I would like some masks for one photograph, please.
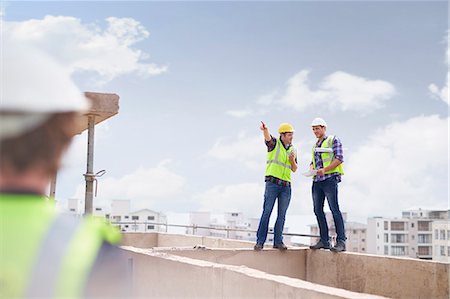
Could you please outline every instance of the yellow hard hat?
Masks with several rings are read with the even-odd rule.
[[[278,131],[281,135],[281,133],[286,133],[291,132],[293,133],[295,131],[293,126],[291,124],[287,123],[284,123],[280,124]]]

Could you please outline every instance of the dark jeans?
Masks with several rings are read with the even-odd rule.
[[[266,240],[268,231],[269,221],[276,200],[278,197],[278,212],[277,219],[275,224],[274,233],[274,245],[278,245],[282,243],[283,239],[282,235],[284,227],[286,213],[290,202],[291,196],[291,186],[283,186],[269,181],[266,182],[264,198],[263,212],[260,221],[257,233],[257,244],[264,244]]]
[[[314,209],[314,212],[316,216],[320,231],[320,238],[323,243],[328,244],[329,242],[329,233],[328,226],[325,214],[323,209],[324,207],[325,197],[327,198],[328,204],[333,216],[334,221],[336,229],[337,237],[337,241],[345,242],[346,238],[345,234],[344,223],[341,211],[340,212],[338,201],[338,182],[336,176],[333,176],[321,182],[313,182],[312,189],[312,193]]]

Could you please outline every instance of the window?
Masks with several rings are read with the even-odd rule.
[[[394,256],[403,256],[407,255],[407,247],[403,246],[392,246],[391,250],[391,254]]]
[[[389,230],[389,226],[388,221],[384,221],[384,230]]]
[[[407,235],[403,234],[391,234],[391,243],[406,243],[407,241]]]
[[[379,227],[379,222],[377,222],[377,227]]]
[[[426,221],[419,221],[418,224],[418,230],[421,231],[431,231],[430,226],[430,222]]]
[[[153,216],[148,216],[147,219],[150,220],[155,220],[155,217]]]
[[[450,256],[450,246],[448,246],[447,249],[447,256]]]
[[[425,246],[419,246],[418,250],[418,254],[421,255],[431,255],[430,248],[431,250],[431,247]]]
[[[431,235],[427,234],[419,234],[418,237],[418,243],[421,244],[427,243],[431,243]]]
[[[121,221],[121,216],[113,216],[113,220],[116,221]]]
[[[438,240],[439,240],[439,232],[436,228],[435,230],[435,239]]]
[[[446,237],[445,230],[440,230],[440,240],[446,240]]]
[[[447,230],[447,239],[450,240],[450,230]]]
[[[96,211],[101,211],[103,209],[101,208],[95,208]]]
[[[384,248],[384,253],[385,255],[389,255],[389,246],[385,245]]]
[[[411,228],[414,228],[414,223],[411,223]]]
[[[128,228],[129,226],[130,225],[125,225],[125,228]]]
[[[353,230],[353,234],[356,234],[358,232],[355,230]]]
[[[362,240],[361,238],[361,242],[365,242],[365,241],[364,237]]]
[[[129,219],[129,216],[124,216],[125,219]]]
[[[391,223],[391,230],[396,231],[404,231],[405,229],[405,222],[393,221]]]
[[[232,217],[237,217],[238,215],[238,213],[232,213]]]
[[[70,209],[71,212],[75,212],[75,209],[73,208]]]
[[[139,216],[132,216],[132,220],[139,220]]]
[[[147,228],[149,230],[154,230],[155,226],[154,228],[154,225],[148,225]]]
[[[440,246],[440,254],[441,256],[445,256],[446,254],[445,250],[445,246]]]
[[[389,243],[389,237],[387,233],[385,233],[384,236],[384,241],[385,243]]]
[[[363,247],[362,246],[361,251],[365,251],[365,248]]]

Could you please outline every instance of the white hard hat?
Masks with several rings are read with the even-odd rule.
[[[327,123],[321,118],[315,118],[312,122],[311,126],[322,126],[327,127]]]
[[[1,73],[0,110],[0,139],[17,136],[22,134],[38,126],[55,113],[85,111],[89,109],[89,101],[76,86],[70,77],[69,72],[44,53],[29,45],[21,44],[6,37],[2,42]]]

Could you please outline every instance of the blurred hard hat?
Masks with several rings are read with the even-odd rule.
[[[30,45],[17,42],[5,37],[2,43],[1,71],[0,100],[0,139],[18,136],[40,125],[54,113],[71,112],[81,112],[89,109],[89,101],[76,86],[70,77],[70,73],[44,53]]]

